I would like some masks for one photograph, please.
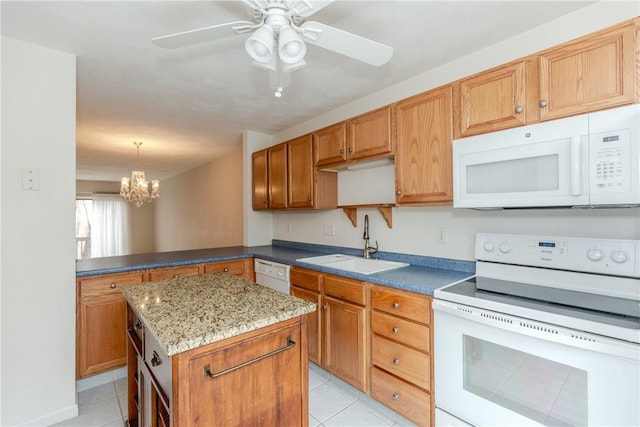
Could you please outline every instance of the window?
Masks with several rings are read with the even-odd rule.
[[[76,227],[77,259],[93,258],[111,256],[126,255],[130,253],[130,234],[129,230],[130,220],[130,205],[120,197],[116,195],[95,194],[90,198],[76,199]]]

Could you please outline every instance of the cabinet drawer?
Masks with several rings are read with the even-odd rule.
[[[371,396],[415,423],[420,426],[426,426],[430,425],[431,419],[431,395],[374,367],[371,371]]]
[[[157,381],[165,396],[172,396],[172,364],[171,357],[167,355],[153,335],[149,333],[145,333],[144,352],[144,360],[148,368]]]
[[[149,281],[159,280],[163,280],[180,277],[199,275],[199,265],[186,265],[186,266],[163,268],[150,271],[149,276]]]
[[[312,290],[318,291],[320,290],[319,273],[309,270],[293,267],[290,272],[290,280],[291,284],[300,287]]]
[[[107,275],[88,278],[82,278],[78,280],[79,288],[79,295],[81,298],[90,297],[96,297],[108,295],[120,295],[120,286],[124,285],[140,283],[143,281],[143,273],[139,272],[129,274]]]
[[[430,357],[426,354],[375,335],[372,338],[371,351],[372,363],[377,366],[387,371],[428,391],[430,390],[430,385],[431,381],[430,376]]]
[[[365,287],[363,282],[326,275],[324,278],[324,291],[325,295],[352,302],[357,304],[364,305],[365,303]]]
[[[238,261],[231,261],[210,263],[204,265],[204,273],[219,272],[227,272],[232,275],[243,276],[244,274],[244,263],[243,259]]]
[[[430,352],[430,334],[429,327],[411,322],[398,317],[375,311],[371,313],[371,330],[374,333],[415,348],[423,352]]]
[[[382,311],[418,322],[425,324],[430,324],[430,314],[431,310],[429,297],[411,293],[386,287],[374,286],[371,290],[371,304],[373,309]]]

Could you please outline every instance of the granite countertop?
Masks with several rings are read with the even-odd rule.
[[[227,273],[210,273],[198,276],[192,276],[125,286],[121,288],[126,299],[144,323],[148,331],[152,333],[169,356],[310,313],[316,310],[316,305],[289,295],[264,287]]]
[[[347,248],[274,240],[272,245],[248,247],[241,246],[224,248],[204,249],[88,259],[77,261],[77,277],[168,267],[200,263],[233,260],[253,257],[333,274],[432,296],[435,289],[473,277],[475,273],[475,262],[422,256],[383,252],[376,253],[373,257],[393,261],[407,262],[410,266],[373,274],[366,275],[296,261],[297,259],[334,253],[361,256],[362,250]]]

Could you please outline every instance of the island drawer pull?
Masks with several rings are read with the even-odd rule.
[[[212,373],[211,370],[210,365],[206,365],[204,368],[205,377],[212,378],[216,378],[224,375],[234,371],[277,354],[287,350],[295,346],[296,344],[289,335],[287,338],[287,345],[283,347],[240,364],[219,372],[217,373]]]

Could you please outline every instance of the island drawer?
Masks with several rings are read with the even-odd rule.
[[[364,282],[327,275],[324,275],[324,291],[325,295],[355,303],[361,305],[365,305],[365,289]]]
[[[185,265],[187,266],[172,267],[156,269],[149,271],[149,281],[164,280],[181,277],[191,276],[198,275],[200,271],[198,265]]]
[[[420,426],[426,426],[430,425],[431,419],[431,395],[379,369],[373,367],[371,370],[371,396]]]
[[[79,298],[92,297],[97,297],[111,295],[120,295],[120,286],[124,285],[142,283],[143,281],[143,273],[139,272],[133,272],[135,273],[105,275],[87,278],[78,278]]]
[[[156,338],[150,333],[145,333],[144,350],[144,359],[146,364],[158,383],[165,396],[172,396],[172,366],[171,357],[167,355],[165,351],[160,345]]]
[[[293,267],[290,272],[290,280],[291,284],[299,287],[317,291],[321,290],[320,289],[320,274],[314,271]]]
[[[429,297],[416,294],[409,292],[391,288],[378,286],[372,286],[371,291],[371,304],[373,309],[386,312],[394,315],[403,317],[424,324],[429,324],[431,310]]]
[[[430,390],[430,357],[426,354],[375,335],[372,337],[371,350],[371,356],[373,364],[387,371],[428,391]]]
[[[376,311],[372,311],[371,316],[371,328],[372,332],[387,338],[415,348],[426,353],[430,352],[430,331],[428,326],[409,321],[402,318]]]
[[[221,272],[227,272],[232,275],[243,276],[245,272],[245,265],[243,260],[234,260],[228,261],[219,262],[204,264],[204,273]]]

